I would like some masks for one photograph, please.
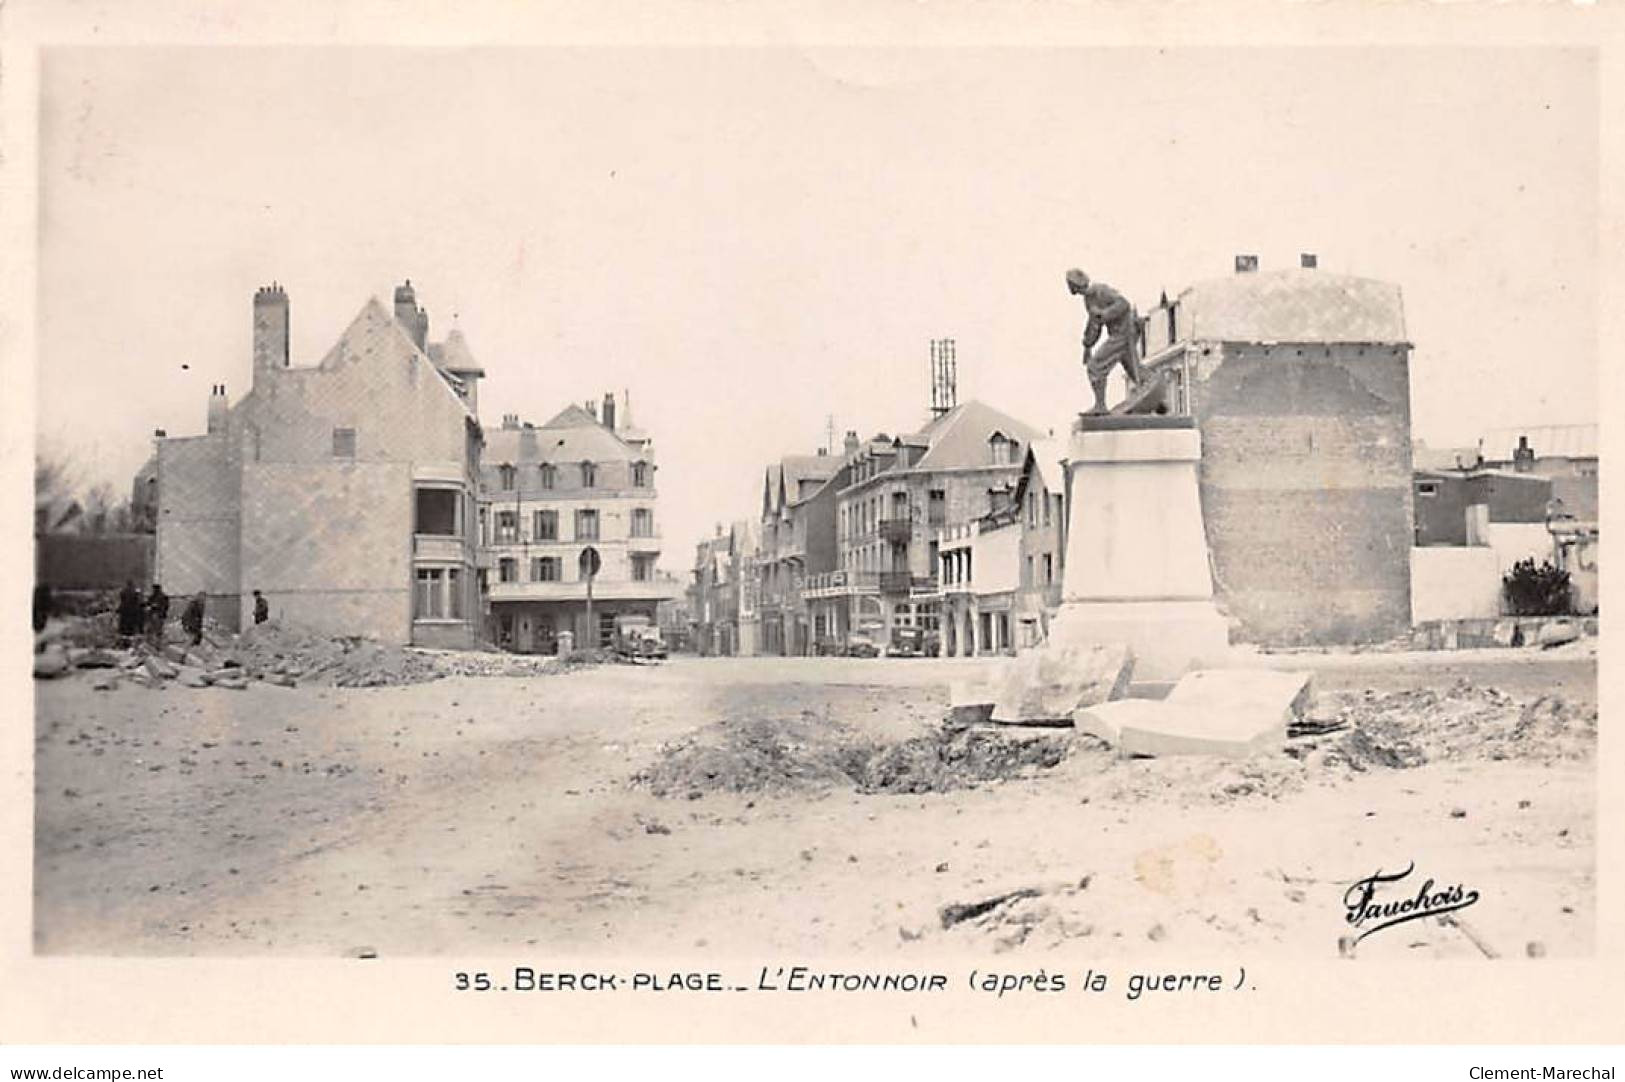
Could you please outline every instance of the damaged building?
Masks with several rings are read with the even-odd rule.
[[[1335,644],[1386,640],[1407,632],[1411,620],[1409,550],[1414,540],[1408,342],[1400,289],[1393,284],[1319,270],[1310,255],[1296,268],[1260,272],[1253,257],[1238,257],[1234,276],[1196,284],[1148,313],[1145,323],[1146,364],[1168,379],[1170,411],[1195,417],[1201,433],[1200,494],[1218,597],[1231,619],[1236,639],[1269,644]],[[1087,509],[1088,495],[1079,493],[1078,506]]]
[[[370,298],[318,364],[294,366],[289,355],[290,298],[279,284],[260,289],[253,298],[252,385],[235,404],[222,384],[211,389],[204,435],[156,439],[156,578],[172,595],[207,593],[209,615],[229,629],[242,628],[251,615],[254,589],[265,594],[273,616],[332,634],[367,635],[386,642],[441,647],[470,647],[480,638],[481,602],[477,581],[477,490],[483,435],[477,418],[479,367],[456,328],[441,342],[428,342],[429,321],[409,281],[395,290],[392,309]]]

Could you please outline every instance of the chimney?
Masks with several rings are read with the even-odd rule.
[[[224,384],[212,385],[207,412],[207,434],[225,433],[229,414],[229,403]]]
[[[409,278],[402,284],[394,289],[394,313],[396,318],[420,350],[425,348],[428,326],[427,312],[416,306],[415,293]]]
[[[595,421],[598,419],[598,404],[593,400],[585,400],[584,405],[588,413],[592,416]]]
[[[154,431],[154,439],[163,439],[167,438],[167,433],[165,429],[161,428],[156,428]]]
[[[1258,255],[1238,254],[1234,258],[1234,265],[1235,273],[1240,274],[1257,272],[1259,265]]]
[[[1519,435],[1518,446],[1514,449],[1513,456],[1514,471],[1522,473],[1532,471],[1536,454],[1529,444],[1527,435]]]
[[[506,430],[518,429],[519,425],[518,414],[503,414],[501,427]]]
[[[1300,253],[1300,267],[1304,269],[1316,269],[1318,266],[1318,256],[1314,253]]]
[[[285,369],[289,362],[289,303],[287,295],[280,285],[275,282],[256,291],[253,301],[253,345],[254,373],[256,377],[262,372]]]
[[[603,398],[602,413],[602,424],[611,431],[616,431],[616,405],[614,396],[612,392],[606,392]]]
[[[861,445],[857,434],[855,430],[848,430],[844,437],[843,448],[845,456],[850,456],[857,453]]]

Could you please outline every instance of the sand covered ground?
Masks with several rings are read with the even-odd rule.
[[[85,672],[37,682],[35,943],[43,954],[394,956],[538,948],[562,954],[861,955],[897,964],[963,950],[1044,959],[1218,955],[1336,957],[1347,931],[1343,898],[1352,880],[1414,864],[1408,883],[1462,884],[1481,895],[1455,925],[1411,921],[1362,941],[1358,956],[1577,956],[1594,950],[1596,658],[1570,650],[1286,656],[1257,663],[1315,670],[1319,716],[1342,727],[1292,739],[1284,753],[1241,761],[1204,759],[1122,760],[1091,739],[1064,731],[942,731],[949,681],[988,664],[980,660],[676,659],[658,666],[584,665],[369,688],[251,683],[247,689],[120,686],[98,691]]]

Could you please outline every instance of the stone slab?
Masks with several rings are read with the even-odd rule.
[[[1285,722],[1268,723],[1258,715],[1244,711],[1217,713],[1188,702],[1146,702],[1145,707],[1131,716],[1121,716],[1114,719],[1118,729],[1117,747],[1122,755],[1142,756],[1203,755],[1238,758],[1280,750],[1287,737]]]
[[[1259,669],[1219,669],[1192,672],[1181,679],[1168,696],[1167,701],[1195,707],[1222,719],[1235,715],[1233,724],[1228,720],[1221,722],[1226,729],[1244,729],[1254,717],[1259,730],[1279,726],[1284,739],[1286,726],[1305,717],[1313,703],[1314,691],[1312,673]]]
[[[1005,669],[991,715],[993,722],[1009,724],[1065,724],[1078,708],[1125,696],[1135,667],[1131,650],[1123,643],[1091,643],[1076,639],[1051,639],[1043,646],[1018,655]]]

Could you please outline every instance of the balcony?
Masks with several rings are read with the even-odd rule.
[[[909,571],[883,571],[878,573],[878,588],[882,594],[907,594],[911,591],[913,584],[913,577]]]
[[[660,553],[661,549],[661,537],[657,531],[650,531],[642,534],[634,534],[627,539],[627,548],[632,552]]]
[[[415,534],[413,546],[414,556],[421,559],[428,559],[454,561],[462,561],[468,553],[464,541],[461,537],[435,534]]]
[[[907,518],[882,519],[878,524],[878,531],[881,538],[888,543],[896,545],[905,545],[909,543],[912,537],[913,529],[913,522]]]

